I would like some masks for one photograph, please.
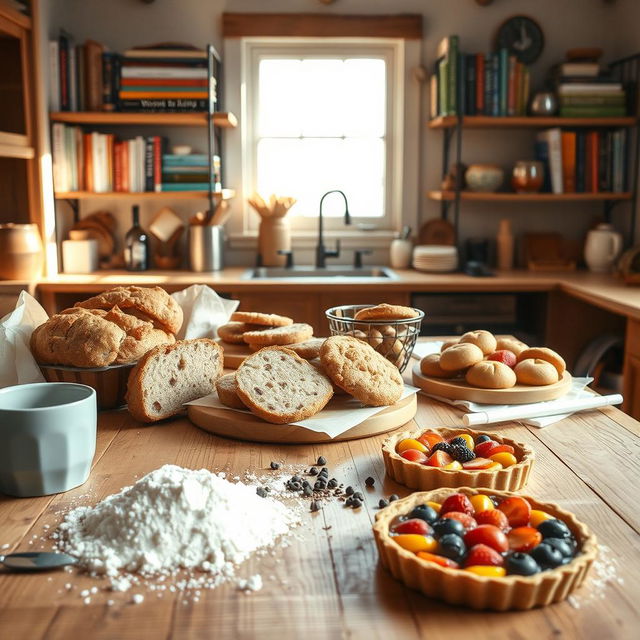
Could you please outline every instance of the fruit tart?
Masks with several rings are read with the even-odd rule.
[[[417,432],[407,431],[392,435],[385,442],[382,449],[387,475],[399,483],[412,489],[429,490],[441,487],[483,487],[502,490],[517,491],[526,485],[534,460],[534,453],[527,445],[490,433],[461,428],[456,429],[441,428]]]
[[[551,503],[542,503],[532,498],[509,492],[464,487],[456,490],[445,489],[416,493],[404,499],[396,501],[378,513],[373,530],[382,564],[398,579],[410,587],[451,604],[494,610],[527,609],[563,600],[582,583],[597,554],[596,537],[570,513]]]

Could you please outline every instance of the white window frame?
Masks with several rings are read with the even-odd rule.
[[[258,65],[260,57],[299,54],[305,56],[339,55],[384,57],[387,64],[387,92],[386,163],[385,216],[381,218],[355,218],[352,227],[344,227],[341,218],[326,218],[326,237],[341,237],[346,245],[362,246],[362,232],[358,224],[375,225],[366,235],[369,246],[385,246],[402,224],[416,224],[418,219],[418,172],[419,146],[422,133],[419,129],[420,99],[420,83],[411,76],[409,69],[420,65],[420,44],[415,42],[389,38],[347,38],[247,37],[226,40],[224,51],[226,87],[225,92],[225,109],[241,114],[238,130],[227,131],[225,153],[225,182],[238,193],[232,204],[234,214],[228,228],[232,248],[255,248],[259,219],[246,201],[252,191],[256,167],[255,141],[257,110],[252,108],[250,96],[257,96]],[[312,247],[317,233],[317,217],[293,217],[292,235],[298,247]]]

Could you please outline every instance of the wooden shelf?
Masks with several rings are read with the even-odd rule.
[[[119,112],[51,112],[50,117],[51,121],[71,124],[118,125],[193,126],[206,126],[208,115],[203,112],[181,113],[141,113]],[[216,112],[213,116],[214,125],[223,128],[234,128],[238,125],[236,116],[230,112]]]
[[[0,4],[0,16],[9,20],[15,24],[23,28],[28,30],[32,28],[32,22],[31,17],[24,14],[16,10],[4,5]]]
[[[35,155],[34,149],[29,142],[29,138],[25,135],[0,131],[0,157],[5,157],[27,159],[32,159]]]
[[[107,192],[99,193],[83,191],[72,191],[70,192],[55,192],[55,198],[59,200],[86,199],[94,198],[109,199],[154,199],[158,198],[167,199],[204,199],[208,198],[208,191],[181,191],[159,192]],[[222,197],[222,199],[232,199],[235,195],[235,190],[231,189],[224,189],[220,192],[215,192],[214,197]]]
[[[462,127],[467,128],[486,129],[495,128],[535,128],[558,127],[621,127],[634,126],[638,118],[632,117],[573,118],[528,116],[518,117],[462,116]],[[428,122],[428,128],[433,129],[446,129],[456,127],[458,118],[454,116],[441,116]]]
[[[596,193],[565,193],[561,194],[545,193],[531,193],[527,194],[509,193],[489,193],[462,191],[460,194],[460,199],[466,201],[511,202],[552,202],[585,201],[624,200],[631,200],[632,196],[631,192],[617,193],[604,192]],[[432,200],[443,201],[451,201],[455,200],[455,191],[427,191],[428,198]]]

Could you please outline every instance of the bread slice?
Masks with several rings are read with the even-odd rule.
[[[333,395],[332,386],[328,378],[305,360],[287,348],[275,346],[262,349],[245,359],[236,372],[237,394],[241,401],[256,415],[271,423],[284,424],[305,419],[319,412],[327,403]]]
[[[129,377],[126,397],[129,411],[134,418],[142,422],[152,422],[170,417],[182,411],[185,403],[212,393],[217,379],[222,375],[223,365],[223,350],[214,340],[204,338],[179,341],[172,345],[161,345],[152,349],[143,356],[132,370]]]
[[[221,376],[216,382],[216,388],[220,402],[225,405],[233,408],[246,409],[246,407],[237,394],[237,386],[235,378],[235,373],[231,373]]]

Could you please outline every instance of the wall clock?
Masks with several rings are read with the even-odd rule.
[[[517,15],[508,19],[498,27],[495,39],[495,49],[499,50],[503,48],[507,49],[510,55],[515,55],[520,62],[530,64],[536,61],[544,48],[544,35],[539,24],[530,17],[522,15]]]

